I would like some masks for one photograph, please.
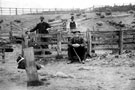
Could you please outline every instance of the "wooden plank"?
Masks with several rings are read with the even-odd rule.
[[[109,37],[107,38],[112,37],[113,38],[114,37],[118,37],[118,34],[114,34],[108,33],[106,34],[102,33],[98,33],[96,34],[92,34],[92,37]]]
[[[58,47],[58,52],[60,55],[61,51],[61,31],[58,35],[57,33],[57,47],[58,45],[57,49]]]
[[[96,38],[91,40],[93,41],[91,42],[97,42],[102,43],[100,42],[106,43],[104,42],[112,43],[110,42],[115,43],[116,43],[120,40],[118,39],[114,39],[116,38],[112,39],[114,38]]]
[[[54,23],[56,24],[51,24],[52,27],[58,26],[62,27],[63,25],[63,23]]]
[[[92,37],[101,37],[114,38],[119,36],[116,34],[104,34],[100,33],[102,34],[92,34]]]
[[[135,47],[124,47],[123,50],[135,50]]]
[[[102,48],[107,47],[116,48],[117,47],[118,48],[119,47],[118,44],[116,45],[96,45],[93,47],[104,47]]]
[[[123,31],[122,30],[118,33],[120,33],[119,36],[120,34],[119,38],[120,36],[119,40],[120,38],[119,43],[119,47],[120,49],[119,54],[121,55],[123,51]]]
[[[118,31],[91,31],[91,34],[109,34],[114,35],[112,34],[116,35],[120,32]]]
[[[55,24],[64,23],[61,21],[55,21],[54,22],[50,22],[48,23],[52,25]]]
[[[94,45],[93,49],[94,48],[98,48],[96,49],[100,48],[98,49],[107,48],[119,48],[119,46],[117,45]]]
[[[74,36],[71,34],[66,34],[68,35],[63,35],[64,38],[72,37],[71,38]]]
[[[92,50],[119,50],[119,48],[92,48]]]
[[[43,51],[54,51],[56,49],[34,49],[34,52]]]
[[[135,44],[135,42],[133,41],[129,41],[127,42],[123,42],[123,44]]]
[[[88,49],[87,52],[90,56],[91,55],[92,47],[92,41],[91,36],[91,32],[88,30],[86,34],[87,36],[86,35],[88,43],[87,45]]]
[[[135,35],[125,35],[124,34],[123,39],[128,38],[134,38],[135,40]]]
[[[124,30],[123,33],[125,35],[135,35],[135,30]]]
[[[37,34],[36,37],[41,37],[52,38],[54,36],[50,34]]]
[[[124,44],[123,46],[124,50],[126,48],[130,48],[134,49],[135,48],[135,44]]]
[[[70,33],[71,34],[67,33],[63,34],[62,32],[62,36],[65,38],[72,37],[74,37],[74,34]],[[80,35],[78,36],[84,36],[86,32],[85,33],[83,32],[78,34]]]
[[[135,32],[131,32],[129,33],[124,33],[124,35],[135,35]]]
[[[55,56],[57,55],[47,55],[41,54],[43,55],[35,55],[35,58],[39,57],[44,58],[56,57]]]
[[[93,44],[102,45],[118,45],[118,43],[116,42],[103,42],[95,41],[90,42]]]
[[[123,42],[135,42],[135,39],[133,38],[127,38],[123,39]]]
[[[34,59],[35,61],[33,49],[32,47],[28,48],[23,49],[24,53],[24,57],[26,60],[26,71],[28,79],[28,84],[36,82],[40,82],[39,81],[37,70],[35,63]]]
[[[54,42],[38,42],[38,45],[44,45],[53,44],[57,44],[57,41],[52,41]]]
[[[1,46],[0,49],[4,49],[3,48],[5,49],[12,48],[12,46]]]
[[[0,37],[9,37],[9,33],[8,35],[0,34]]]

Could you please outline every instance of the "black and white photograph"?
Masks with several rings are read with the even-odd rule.
[[[135,0],[0,0],[0,90],[135,90]]]

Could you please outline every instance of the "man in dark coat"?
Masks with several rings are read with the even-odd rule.
[[[49,33],[47,29],[51,28],[51,26],[46,22],[44,22],[44,17],[41,16],[40,18],[41,22],[36,25],[32,30],[29,31],[32,32],[36,31],[37,34],[48,34]]]
[[[48,30],[49,29],[52,27],[46,22],[44,22],[44,17],[42,16],[41,15],[40,20],[41,22],[37,24],[34,28],[29,31],[32,32],[36,31],[37,34],[48,34],[49,33]],[[40,38],[41,42],[48,42],[48,38],[44,37],[42,37]],[[41,45],[42,48],[48,48],[48,45]],[[44,52],[47,54],[51,54],[52,53],[48,51]],[[38,42],[37,41],[37,43],[38,43]]]
[[[86,46],[85,42],[83,38],[79,36],[80,32],[81,31],[76,31],[72,32],[74,35],[74,37],[70,39],[68,46],[68,55],[69,59],[71,62],[70,63],[77,61],[76,60],[82,63],[83,62],[84,63],[86,53],[86,49],[85,46]]]

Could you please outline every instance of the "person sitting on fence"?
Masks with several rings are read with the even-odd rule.
[[[37,34],[49,34],[48,30],[51,28],[50,24],[44,21],[44,17],[42,15],[40,18],[41,22],[37,24],[34,28],[29,31],[32,32],[36,31]],[[43,37],[45,38],[42,37],[40,38],[41,42],[48,42],[48,38]],[[42,48],[48,48],[48,45],[41,45]],[[48,51],[44,52],[47,54],[51,54],[52,53]],[[38,43],[38,42],[37,41],[37,43]]]
[[[78,62],[78,59],[80,63],[84,63],[85,58],[86,54],[86,50],[85,46],[86,46],[85,42],[83,38],[78,35],[80,35],[80,31],[76,31],[72,32],[74,35],[74,37],[70,39],[68,46],[68,55],[70,62],[67,64],[75,62],[77,60]]]

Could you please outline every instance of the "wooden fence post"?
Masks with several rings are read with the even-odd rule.
[[[2,50],[2,63],[5,63],[5,46]]]
[[[18,11],[16,7],[15,9],[16,15],[18,15]]]
[[[123,51],[123,30],[120,29],[119,34],[119,54],[121,55]]]
[[[22,55],[24,55],[24,51],[23,50],[24,48],[28,48],[28,41],[29,43],[28,35],[24,34],[26,35],[23,35],[24,42],[23,40],[22,45]]]
[[[9,12],[11,16],[11,8],[9,8]]]
[[[57,34],[57,42],[58,52],[61,53],[61,32]]]
[[[87,42],[88,40],[87,48],[88,46],[87,52],[90,56],[91,54],[92,47],[91,40],[92,40],[91,37],[91,31],[87,31],[86,35],[87,33]]]
[[[9,37],[10,41],[13,42],[13,29],[12,22],[10,22],[10,26]]]
[[[32,14],[32,8],[30,8],[30,14]]]
[[[39,82],[39,80],[36,66],[34,59],[35,60],[34,56],[34,52],[33,47],[29,47],[31,48],[27,48],[23,49],[24,53],[24,57],[26,60],[26,70],[28,81],[27,85],[30,86],[36,86]]]
[[[0,10],[2,16],[2,7],[0,7]]]

